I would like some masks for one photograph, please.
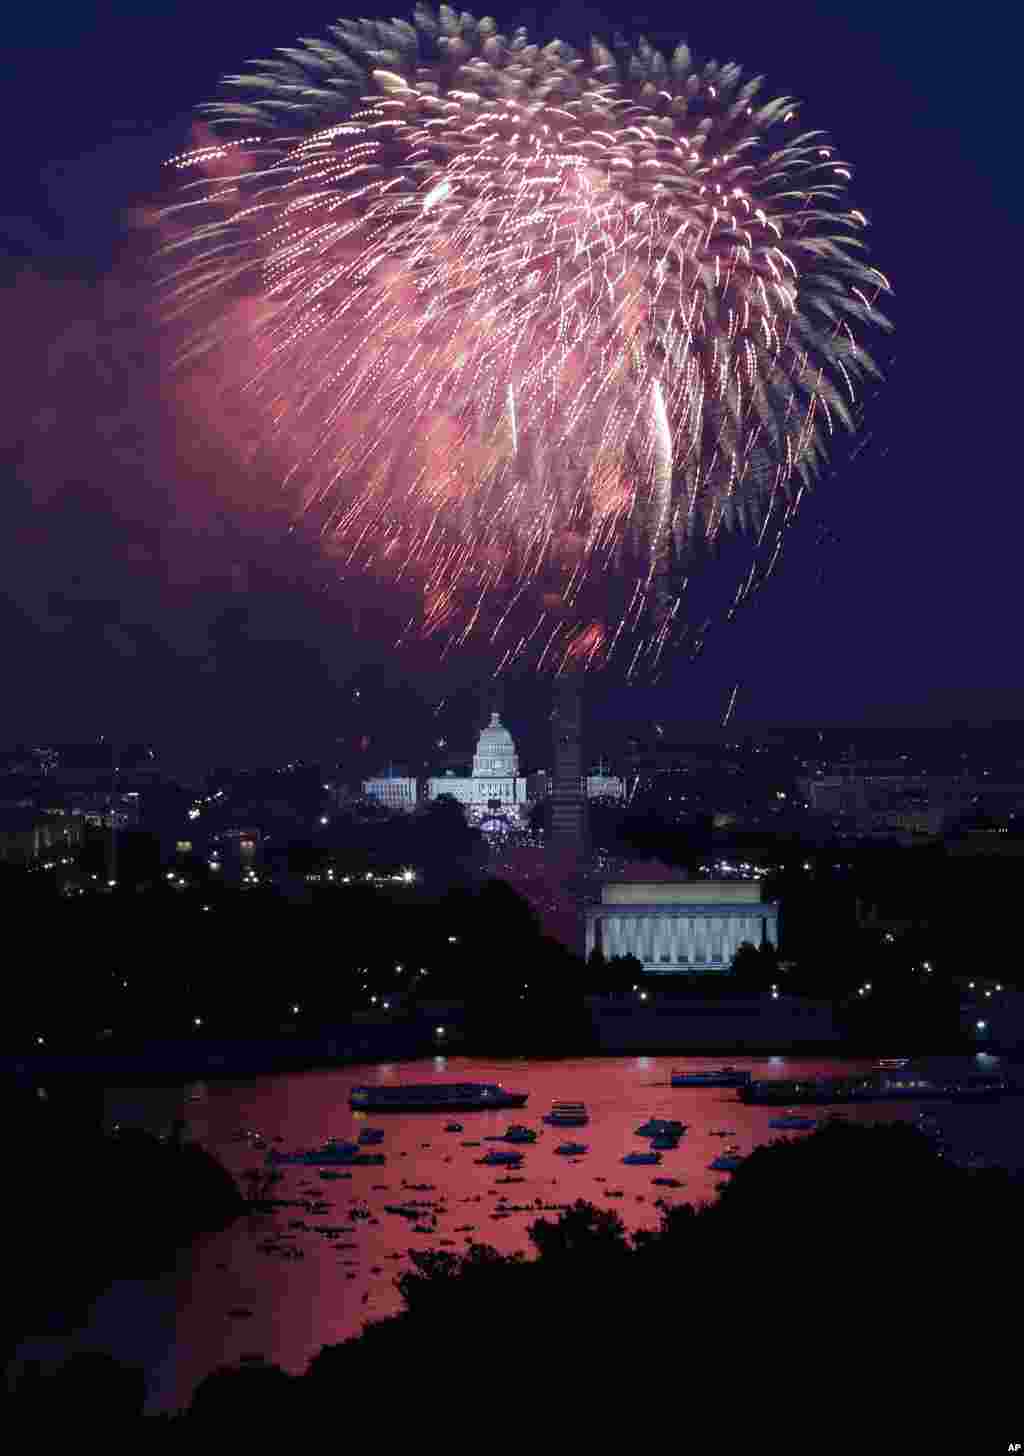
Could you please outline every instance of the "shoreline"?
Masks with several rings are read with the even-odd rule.
[[[822,1057],[840,1061],[874,1060],[893,1051],[885,1046],[818,1040],[720,1043],[716,1045],[656,1042],[577,1047],[554,1053],[549,1050],[513,1050],[507,1046],[482,1044],[470,1046],[461,1041],[439,1052],[435,1044],[405,1037],[354,1037],[350,1028],[345,1042],[340,1035],[293,1040],[285,1038],[205,1043],[151,1043],[117,1056],[56,1055],[0,1060],[2,1072],[20,1086],[33,1091],[71,1081],[94,1086],[164,1086],[175,1083],[235,1081],[306,1072],[326,1072],[393,1061],[435,1063],[439,1056],[489,1060],[496,1057],[525,1062],[648,1056],[727,1061],[731,1058]],[[966,1059],[978,1056],[977,1048],[961,1044],[912,1049],[902,1046],[894,1052],[916,1061],[948,1057]],[[996,1048],[990,1053],[1011,1064],[1021,1060],[1019,1047]]]

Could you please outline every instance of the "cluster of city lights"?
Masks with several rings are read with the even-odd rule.
[[[412,885],[417,881],[416,871],[407,868],[396,874],[377,874],[370,872],[360,875],[337,875],[334,869],[329,869],[323,872],[312,872],[306,875],[307,882],[314,883],[322,882],[346,885],[355,884],[371,884],[376,885],[393,884]]]

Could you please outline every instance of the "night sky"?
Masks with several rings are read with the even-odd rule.
[[[216,757],[315,752],[351,731],[352,673],[391,658],[364,610],[356,637],[344,591],[311,545],[289,536],[271,482],[245,479],[215,439],[190,438],[172,415],[164,361],[145,321],[147,286],[134,215],[160,193],[162,159],[187,143],[190,108],[213,95],[220,75],[301,35],[317,35],[340,8],[301,0],[282,8],[231,0],[83,0],[16,9],[6,17],[0,87],[5,147],[0,222],[0,300],[5,348],[5,394],[0,429],[0,635],[4,656],[4,740],[128,737]],[[657,690],[604,689],[595,710],[622,722],[653,717],[687,727],[717,722],[738,680],[734,725],[1024,719],[1019,640],[1019,561],[1024,511],[1018,480],[1021,194],[1012,7],[980,3],[952,27],[933,6],[797,0],[779,6],[735,0],[729,6],[492,8],[501,24],[578,42],[623,22],[669,49],[682,33],[700,58],[732,59],[803,102],[803,123],[827,128],[856,173],[850,197],[872,218],[872,259],[893,280],[895,335],[877,351],[889,364],[887,389],[869,412],[870,445],[853,465],[821,485],[790,537],[780,571],[733,625],[715,625],[699,663],[677,662]],[[528,712],[529,694],[506,690],[511,723]],[[435,674],[418,679],[424,696],[438,698],[450,684]],[[370,2],[354,14],[403,14]]]

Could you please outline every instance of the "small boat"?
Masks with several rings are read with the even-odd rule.
[[[361,1145],[376,1145],[382,1143],[385,1135],[382,1129],[365,1128],[360,1131],[358,1135],[358,1143]]]
[[[555,1150],[557,1154],[570,1157],[582,1156],[588,1152],[588,1145],[571,1142],[566,1142],[558,1146]]]
[[[817,1125],[816,1119],[797,1115],[788,1115],[769,1119],[769,1128],[784,1130],[813,1130]]]
[[[551,1110],[544,1118],[545,1123],[554,1126],[584,1126],[590,1121],[585,1105],[581,1102],[561,1102],[557,1101],[552,1104]]]
[[[536,1141],[537,1133],[533,1130],[521,1125],[510,1125],[504,1134],[485,1135],[484,1141],[496,1141],[513,1143],[530,1144]]]
[[[658,1176],[651,1180],[653,1184],[658,1186],[678,1188],[685,1185],[679,1180],[672,1177]]]
[[[457,1122],[447,1123],[444,1129],[446,1133],[462,1133],[464,1129],[463,1125]]]
[[[343,1166],[370,1166],[383,1164],[386,1157],[382,1154],[375,1154],[364,1152],[358,1143],[342,1142],[331,1139],[318,1150],[283,1153],[273,1149],[267,1154],[266,1162],[270,1165]]]
[[[512,1143],[530,1144],[537,1140],[537,1132],[523,1125],[509,1125],[504,1135],[504,1141]]]
[[[661,1152],[652,1151],[647,1153],[637,1152],[627,1153],[622,1159],[623,1163],[629,1165],[655,1165],[661,1162]]]
[[[724,1066],[719,1068],[704,1070],[673,1070],[671,1074],[671,1086],[676,1087],[737,1087],[745,1085],[751,1081],[751,1073],[731,1066]]]
[[[715,1158],[709,1165],[709,1169],[717,1171],[735,1172],[743,1161],[742,1155],[727,1153]]]
[[[651,1145],[652,1149],[666,1150],[673,1150],[677,1148],[679,1144],[679,1139],[676,1135],[670,1134],[658,1134],[651,1139]]]
[[[443,1084],[439,1083],[414,1083],[416,1084],[358,1085],[350,1090],[350,1105],[357,1109],[379,1111],[418,1111],[523,1107],[530,1094],[506,1091],[500,1084],[475,1083]]]
[[[651,1137],[667,1136],[679,1138],[687,1131],[687,1125],[680,1121],[655,1118],[651,1118],[635,1130],[636,1136]]]
[[[516,1151],[493,1149],[488,1151],[482,1159],[476,1161],[480,1164],[490,1166],[513,1166],[518,1167],[521,1163],[524,1154]]]

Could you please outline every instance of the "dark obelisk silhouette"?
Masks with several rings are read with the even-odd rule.
[[[587,826],[586,803],[582,790],[583,752],[582,736],[583,718],[583,689],[581,675],[573,671],[560,677],[554,683],[552,712],[553,774],[551,809],[551,848],[562,858],[577,860],[583,857],[587,849]]]

